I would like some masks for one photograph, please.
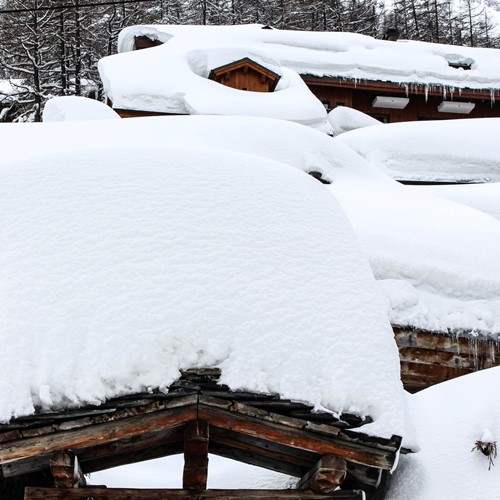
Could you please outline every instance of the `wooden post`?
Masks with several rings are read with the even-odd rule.
[[[345,460],[334,455],[326,455],[316,463],[314,467],[307,472],[300,480],[297,484],[297,489],[301,489],[310,490],[315,493],[326,494],[332,494],[345,478],[347,467]]]
[[[206,490],[207,485],[208,467],[209,426],[207,421],[196,420],[186,423],[184,442],[184,455],[183,488],[187,490]]]
[[[53,454],[50,460],[50,468],[54,481],[56,487],[65,488],[75,488],[81,486],[85,486],[86,482],[84,475],[79,465],[77,456],[67,451],[60,450],[53,453]]]

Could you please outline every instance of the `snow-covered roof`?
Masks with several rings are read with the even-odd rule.
[[[231,47],[239,46],[274,59],[278,64],[302,74],[360,80],[367,80],[446,87],[453,89],[469,88],[476,89],[500,89],[500,49],[475,48],[404,40],[393,41],[381,40],[360,34],[336,32],[314,32],[264,29],[259,25],[227,26],[139,25],[124,29],[120,34],[118,44],[119,53],[133,50],[135,36],[145,36],[162,41],[174,51],[174,47],[183,47],[188,50],[204,50],[206,46]],[[456,65],[471,66],[469,71]]]
[[[43,122],[50,122],[77,121],[88,120],[97,120],[120,119],[120,116],[108,106],[102,102],[92,99],[79,96],[60,96],[49,99],[45,104],[43,112]]]
[[[343,144],[311,129],[288,122],[261,118],[184,116],[143,118],[97,122],[88,125],[68,123],[62,133],[55,123],[46,128],[24,126],[22,135],[32,148],[23,151],[23,155],[36,158],[40,151],[57,150],[64,155],[81,146],[82,136],[91,147],[108,145],[119,149],[127,143],[155,147],[165,144],[177,144],[189,147],[214,148],[254,155],[288,164],[305,172],[320,172],[324,180],[332,182],[327,188],[335,193],[362,243],[376,277],[380,295],[385,298],[392,324],[442,332],[470,332],[496,336],[500,333],[500,260],[497,255],[500,244],[500,222],[480,211],[464,206],[468,204],[491,214],[496,201],[495,192],[490,193],[491,203],[485,206],[482,193],[468,197],[465,204],[455,203],[409,186],[400,185]],[[10,166],[19,159],[19,133],[14,126],[2,128],[4,144],[0,162]],[[467,121],[481,125],[473,134],[487,137],[500,119]],[[494,157],[498,144],[493,140],[486,144],[489,154],[483,149],[476,151],[479,159],[484,153]],[[471,131],[463,127],[460,140],[462,144],[470,143]],[[439,147],[435,159],[423,157],[423,164],[439,160]],[[380,125],[363,129],[388,129],[393,126]],[[349,136],[350,132],[337,137]]]
[[[497,139],[500,132],[500,122],[496,117],[495,118],[470,119],[409,122],[386,124],[382,126],[361,128],[341,134],[335,140],[347,145],[375,166],[396,179],[411,181],[444,182],[500,182],[500,147]]]
[[[236,146],[240,151],[208,143],[224,128],[238,134],[246,125],[248,133],[271,130],[288,142],[300,137],[304,129],[313,134],[307,141],[328,140],[324,135],[293,124],[273,120],[202,117],[167,118],[31,124],[5,124],[0,132],[8,147],[0,160],[1,281],[0,420],[33,412],[36,405],[46,409],[99,401],[116,395],[156,387],[166,389],[179,375],[179,370],[198,366],[219,366],[222,370],[222,382],[233,388],[272,393],[332,410],[370,414],[376,421],[362,429],[382,436],[403,435],[403,401],[398,356],[382,301],[378,297],[370,268],[338,203],[326,187],[297,169]],[[248,144],[268,149],[271,142],[254,142]],[[314,159],[313,149],[303,152],[301,157]],[[331,161],[318,154],[320,168]],[[32,139],[31,149],[21,148]],[[194,148],[196,137],[204,138]],[[351,153],[345,148],[347,164]]]
[[[99,70],[105,91],[115,109],[159,112],[173,114],[201,114],[259,116],[283,119],[326,130],[326,112],[323,105],[311,92],[300,77],[294,70],[281,65],[261,47],[256,46],[249,40],[234,41],[225,36],[192,39],[188,37],[174,38],[167,43],[150,50],[127,52],[103,58],[99,62]],[[249,59],[280,76],[274,92],[251,92],[228,87],[209,79],[211,70],[245,58]]]

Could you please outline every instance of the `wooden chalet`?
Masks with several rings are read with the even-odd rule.
[[[273,92],[281,76],[248,58],[243,58],[238,60],[211,70],[208,78],[224,85],[240,90],[259,92]]]
[[[500,117],[500,100],[495,98],[495,89],[454,88],[448,83],[429,85],[415,83],[411,84],[369,79],[356,79],[339,76],[320,76],[301,72],[301,77],[311,91],[323,104],[327,112],[339,106],[351,107],[386,123],[408,121],[495,117]],[[278,75],[248,58],[244,58],[212,70],[209,78],[228,86],[242,90],[247,90],[272,93],[279,79]],[[133,48],[137,50],[161,45],[160,40],[148,38],[146,35],[136,36]],[[451,71],[463,72],[471,70],[471,62],[449,59],[448,64]],[[138,116],[136,112],[126,113],[119,112],[125,116]],[[384,38],[395,42],[396,38]]]
[[[375,498],[383,490],[388,472],[394,465],[402,441],[396,436],[386,440],[353,430],[371,420],[344,413],[339,419],[328,413],[313,412],[311,407],[274,396],[244,392],[233,392],[218,383],[220,372],[214,369],[186,371],[166,394],[157,392],[127,396],[110,400],[100,406],[46,413],[20,418],[0,427],[0,498],[34,500],[90,499],[99,500],[206,499],[353,499]],[[86,485],[85,474],[117,466],[184,452],[183,490],[158,490],[117,489]],[[296,490],[207,490],[208,452],[297,477]]]

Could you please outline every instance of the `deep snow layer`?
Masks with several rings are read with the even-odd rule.
[[[399,466],[392,477],[387,500],[427,500],[431,499],[450,500],[464,499],[479,500],[498,500],[500,487],[500,475],[498,471],[498,459],[493,458],[495,465],[489,470],[488,458],[475,448],[477,440],[499,443],[500,435],[500,401],[496,389],[500,383],[500,368],[492,368],[443,383],[409,396],[410,409],[416,429],[421,449],[419,453],[407,456],[401,456]]]
[[[43,120],[45,123],[50,122],[55,122],[97,120],[120,119],[120,116],[111,108],[102,102],[96,100],[78,96],[58,96],[48,100],[45,105],[43,111]]]
[[[500,133],[500,118],[484,118],[418,122],[407,122],[390,124],[382,126],[361,128],[339,135],[336,139],[356,151],[373,165],[396,179],[422,181],[475,182],[483,182],[500,181],[500,170],[498,137]]]
[[[152,49],[123,53],[103,58],[99,62],[99,71],[107,97],[111,100],[115,109],[150,111],[173,114],[258,116],[285,119],[327,131],[326,111],[323,105],[311,92],[300,77],[294,70],[281,65],[261,47],[254,46],[253,37],[230,37],[224,30],[219,33],[215,31],[207,37],[190,36],[170,39],[168,43]],[[247,57],[281,76],[274,92],[252,92],[234,89],[208,79],[210,71],[221,66]],[[245,27],[241,33],[253,33],[255,28]]]
[[[258,118],[208,117],[167,117],[87,123],[61,123],[15,125],[5,124],[1,130],[5,145],[0,160],[7,168],[21,157],[36,158],[40,151],[58,151],[63,155],[81,147],[82,136],[90,147],[108,145],[119,149],[125,144],[141,144],[146,147],[173,144],[189,148],[206,147],[246,153],[282,162],[306,172],[318,171],[332,183],[327,189],[334,191],[362,243],[378,282],[379,292],[384,299],[391,321],[398,325],[447,332],[481,333],[496,336],[500,331],[500,232],[499,222],[478,211],[457,203],[431,196],[393,181],[341,143],[311,129],[287,122]],[[470,140],[470,134],[464,129],[462,141]],[[481,121],[486,135],[490,121]],[[33,145],[29,150],[19,145],[27,143]],[[492,142],[490,155],[496,146]]]
[[[202,50],[215,39],[220,47],[246,46],[253,53],[265,54],[283,66],[302,74],[395,82],[403,84],[415,84],[445,86],[450,91],[466,88],[498,89],[500,77],[500,51],[496,49],[473,48],[404,40],[395,42],[376,39],[365,35],[339,32],[315,32],[261,29],[261,25],[225,26],[140,25],[126,28],[119,34],[118,47],[119,52],[131,51],[134,46],[134,37],[144,35],[166,42],[164,46],[177,46],[194,47]],[[463,63],[472,65],[470,70],[452,68],[448,63]]]
[[[403,400],[397,349],[368,264],[343,213],[333,196],[319,182],[289,166],[259,157],[198,146],[109,146],[100,148],[91,145],[3,162],[0,166],[1,296],[0,421],[33,412],[36,405],[44,409],[86,403],[96,403],[116,395],[158,387],[165,389],[179,376],[179,370],[197,366],[221,366],[221,382],[232,388],[274,393],[335,411],[349,411],[373,416],[376,421],[365,430],[387,436],[403,433]],[[122,120],[102,122],[109,129]],[[37,130],[56,128],[42,123]]]

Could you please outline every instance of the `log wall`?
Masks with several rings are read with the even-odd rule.
[[[415,392],[436,384],[442,382],[483,369],[500,365],[500,343],[496,340],[478,336],[474,337],[470,335],[448,335],[410,329],[406,329],[394,327],[395,339],[399,350],[401,365],[401,378],[406,389],[410,392]]]

